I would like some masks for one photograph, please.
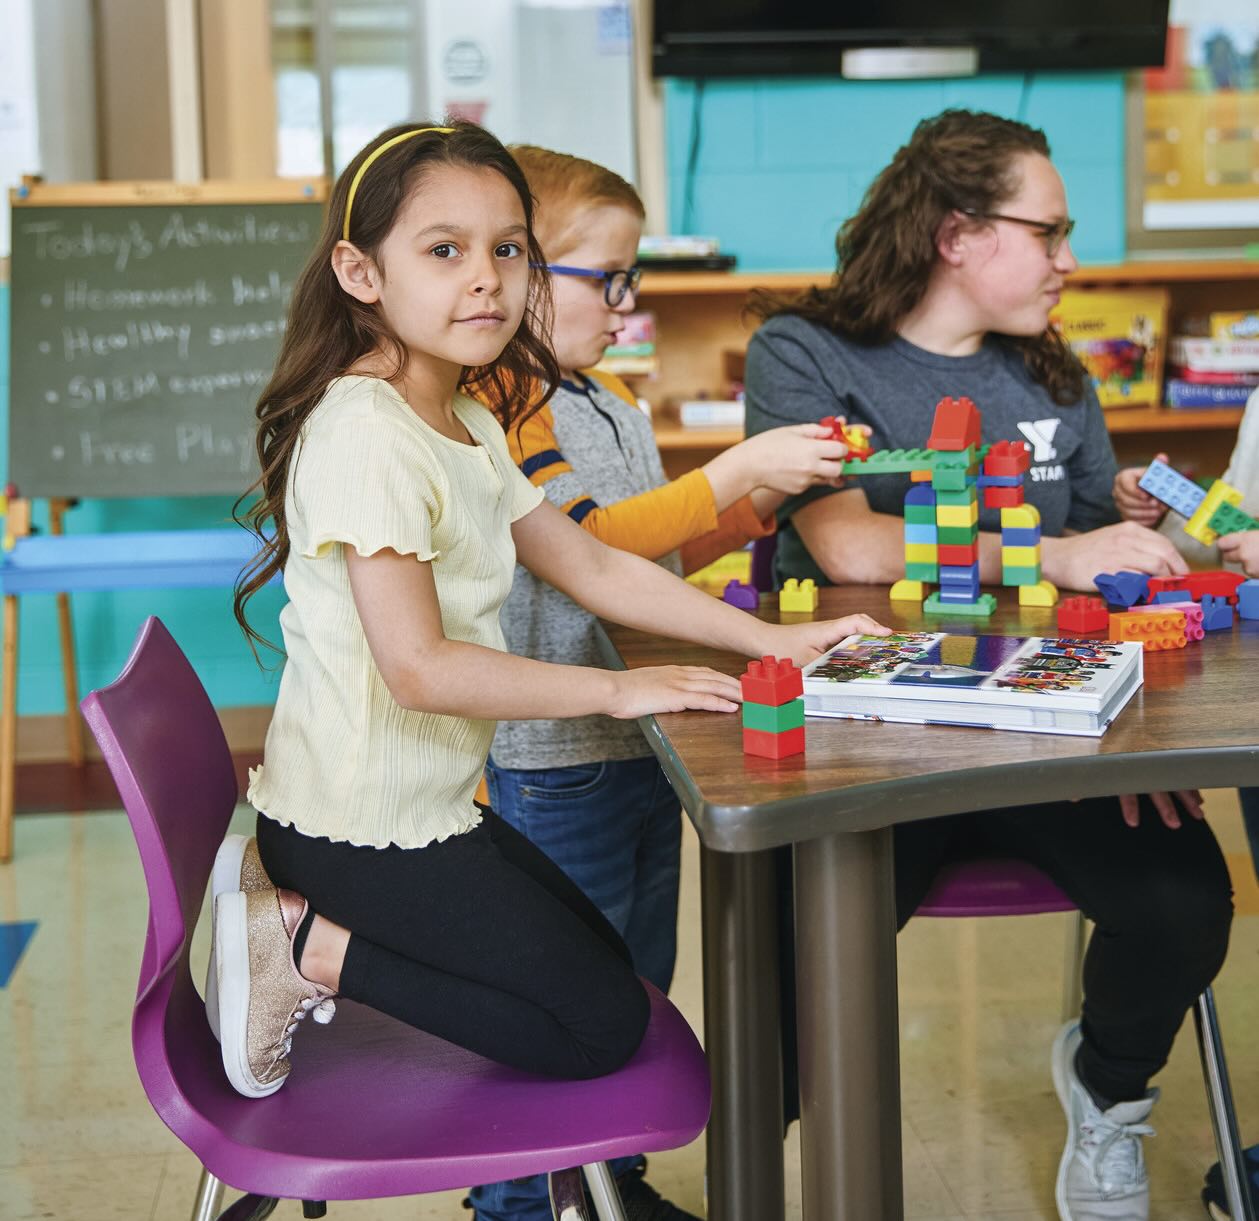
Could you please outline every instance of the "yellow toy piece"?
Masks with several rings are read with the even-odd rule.
[[[785,613],[811,613],[817,610],[819,603],[819,593],[813,578],[806,578],[801,581],[790,577],[779,591],[779,611]]]
[[[889,596],[891,601],[901,601],[921,603],[925,596],[925,582],[908,579],[901,579],[894,583],[891,588]]]
[[[936,507],[936,521],[939,526],[953,526],[966,527],[974,525],[978,519],[978,505],[976,501],[969,505],[941,505]]]
[[[938,545],[929,543],[907,543],[904,547],[906,563],[936,563],[938,559]]]
[[[1059,594],[1057,588],[1050,582],[1043,580],[1033,585],[1018,586],[1019,606],[1052,607],[1057,603]]]
[[[1001,562],[1004,567],[1037,567],[1041,562],[1041,556],[1039,544],[1034,546],[1019,546],[1003,547],[1001,551]]]
[[[1223,503],[1239,506],[1242,498],[1242,493],[1218,478],[1214,483],[1197,509],[1183,528],[1186,534],[1207,546],[1213,545],[1219,534],[1209,526],[1210,520]]]
[[[1018,506],[1006,507],[1001,509],[1001,528],[1032,528],[1039,527],[1041,523],[1039,512],[1034,505],[1026,504]]]

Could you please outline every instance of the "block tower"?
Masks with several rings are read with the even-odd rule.
[[[805,740],[802,672],[788,660],[765,656],[759,661],[750,661],[740,680],[744,700],[742,714],[744,753],[779,760],[805,751]]]

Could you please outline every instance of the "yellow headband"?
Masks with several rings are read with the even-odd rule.
[[[366,172],[379,156],[396,145],[426,132],[436,132],[444,134],[451,134],[455,129],[447,127],[425,127],[402,133],[386,141],[371,152],[363,161],[352,180],[347,197],[343,230],[343,240],[350,241],[351,211],[358,187]]]

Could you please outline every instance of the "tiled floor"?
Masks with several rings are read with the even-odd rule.
[[[180,1219],[189,1215],[197,1165],[148,1109],[130,1060],[129,1017],[145,923],[143,887],[127,823],[119,813],[26,816],[18,821],[16,863],[0,867],[0,925],[36,920],[37,926],[0,997],[0,1219],[11,1221],[57,1218]],[[1064,1125],[1048,1078],[1047,1056],[1058,1018],[1065,916],[1005,920],[915,921],[900,939],[906,1213],[919,1221],[1023,1221],[1053,1217],[1053,1181]],[[1259,1140],[1259,892],[1251,873],[1232,793],[1211,793],[1208,809],[1230,856],[1239,897],[1232,949],[1217,991],[1244,1134]],[[1197,1198],[1202,1171],[1214,1157],[1191,1026],[1187,1025],[1159,1082],[1165,1096],[1153,1115],[1159,1136],[1147,1143],[1158,1220],[1189,1221],[1202,1216]],[[693,837],[687,832],[680,958],[674,1000],[701,1029],[697,863]],[[652,1181],[682,1206],[702,1213],[703,1142],[652,1158]],[[332,1217],[461,1221],[460,1192],[422,1199],[330,1206]],[[799,1216],[798,1138],[788,1138],[789,1216]],[[285,1204],[276,1217],[300,1217],[297,1205]],[[207,946],[200,935],[193,960],[203,964]]]

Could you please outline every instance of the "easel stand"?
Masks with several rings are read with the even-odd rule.
[[[0,710],[0,863],[12,860],[17,742],[17,686],[19,655],[19,594],[6,592],[4,598],[2,706]],[[85,761],[83,726],[78,707],[79,702],[73,629],[69,593],[56,592],[66,712],[65,721],[67,756],[72,767],[81,768]],[[14,498],[8,501],[5,546],[10,550],[19,538],[29,537],[32,532],[31,500]],[[51,499],[50,504],[50,533],[58,537],[64,533],[64,513],[74,502],[64,499]]]

